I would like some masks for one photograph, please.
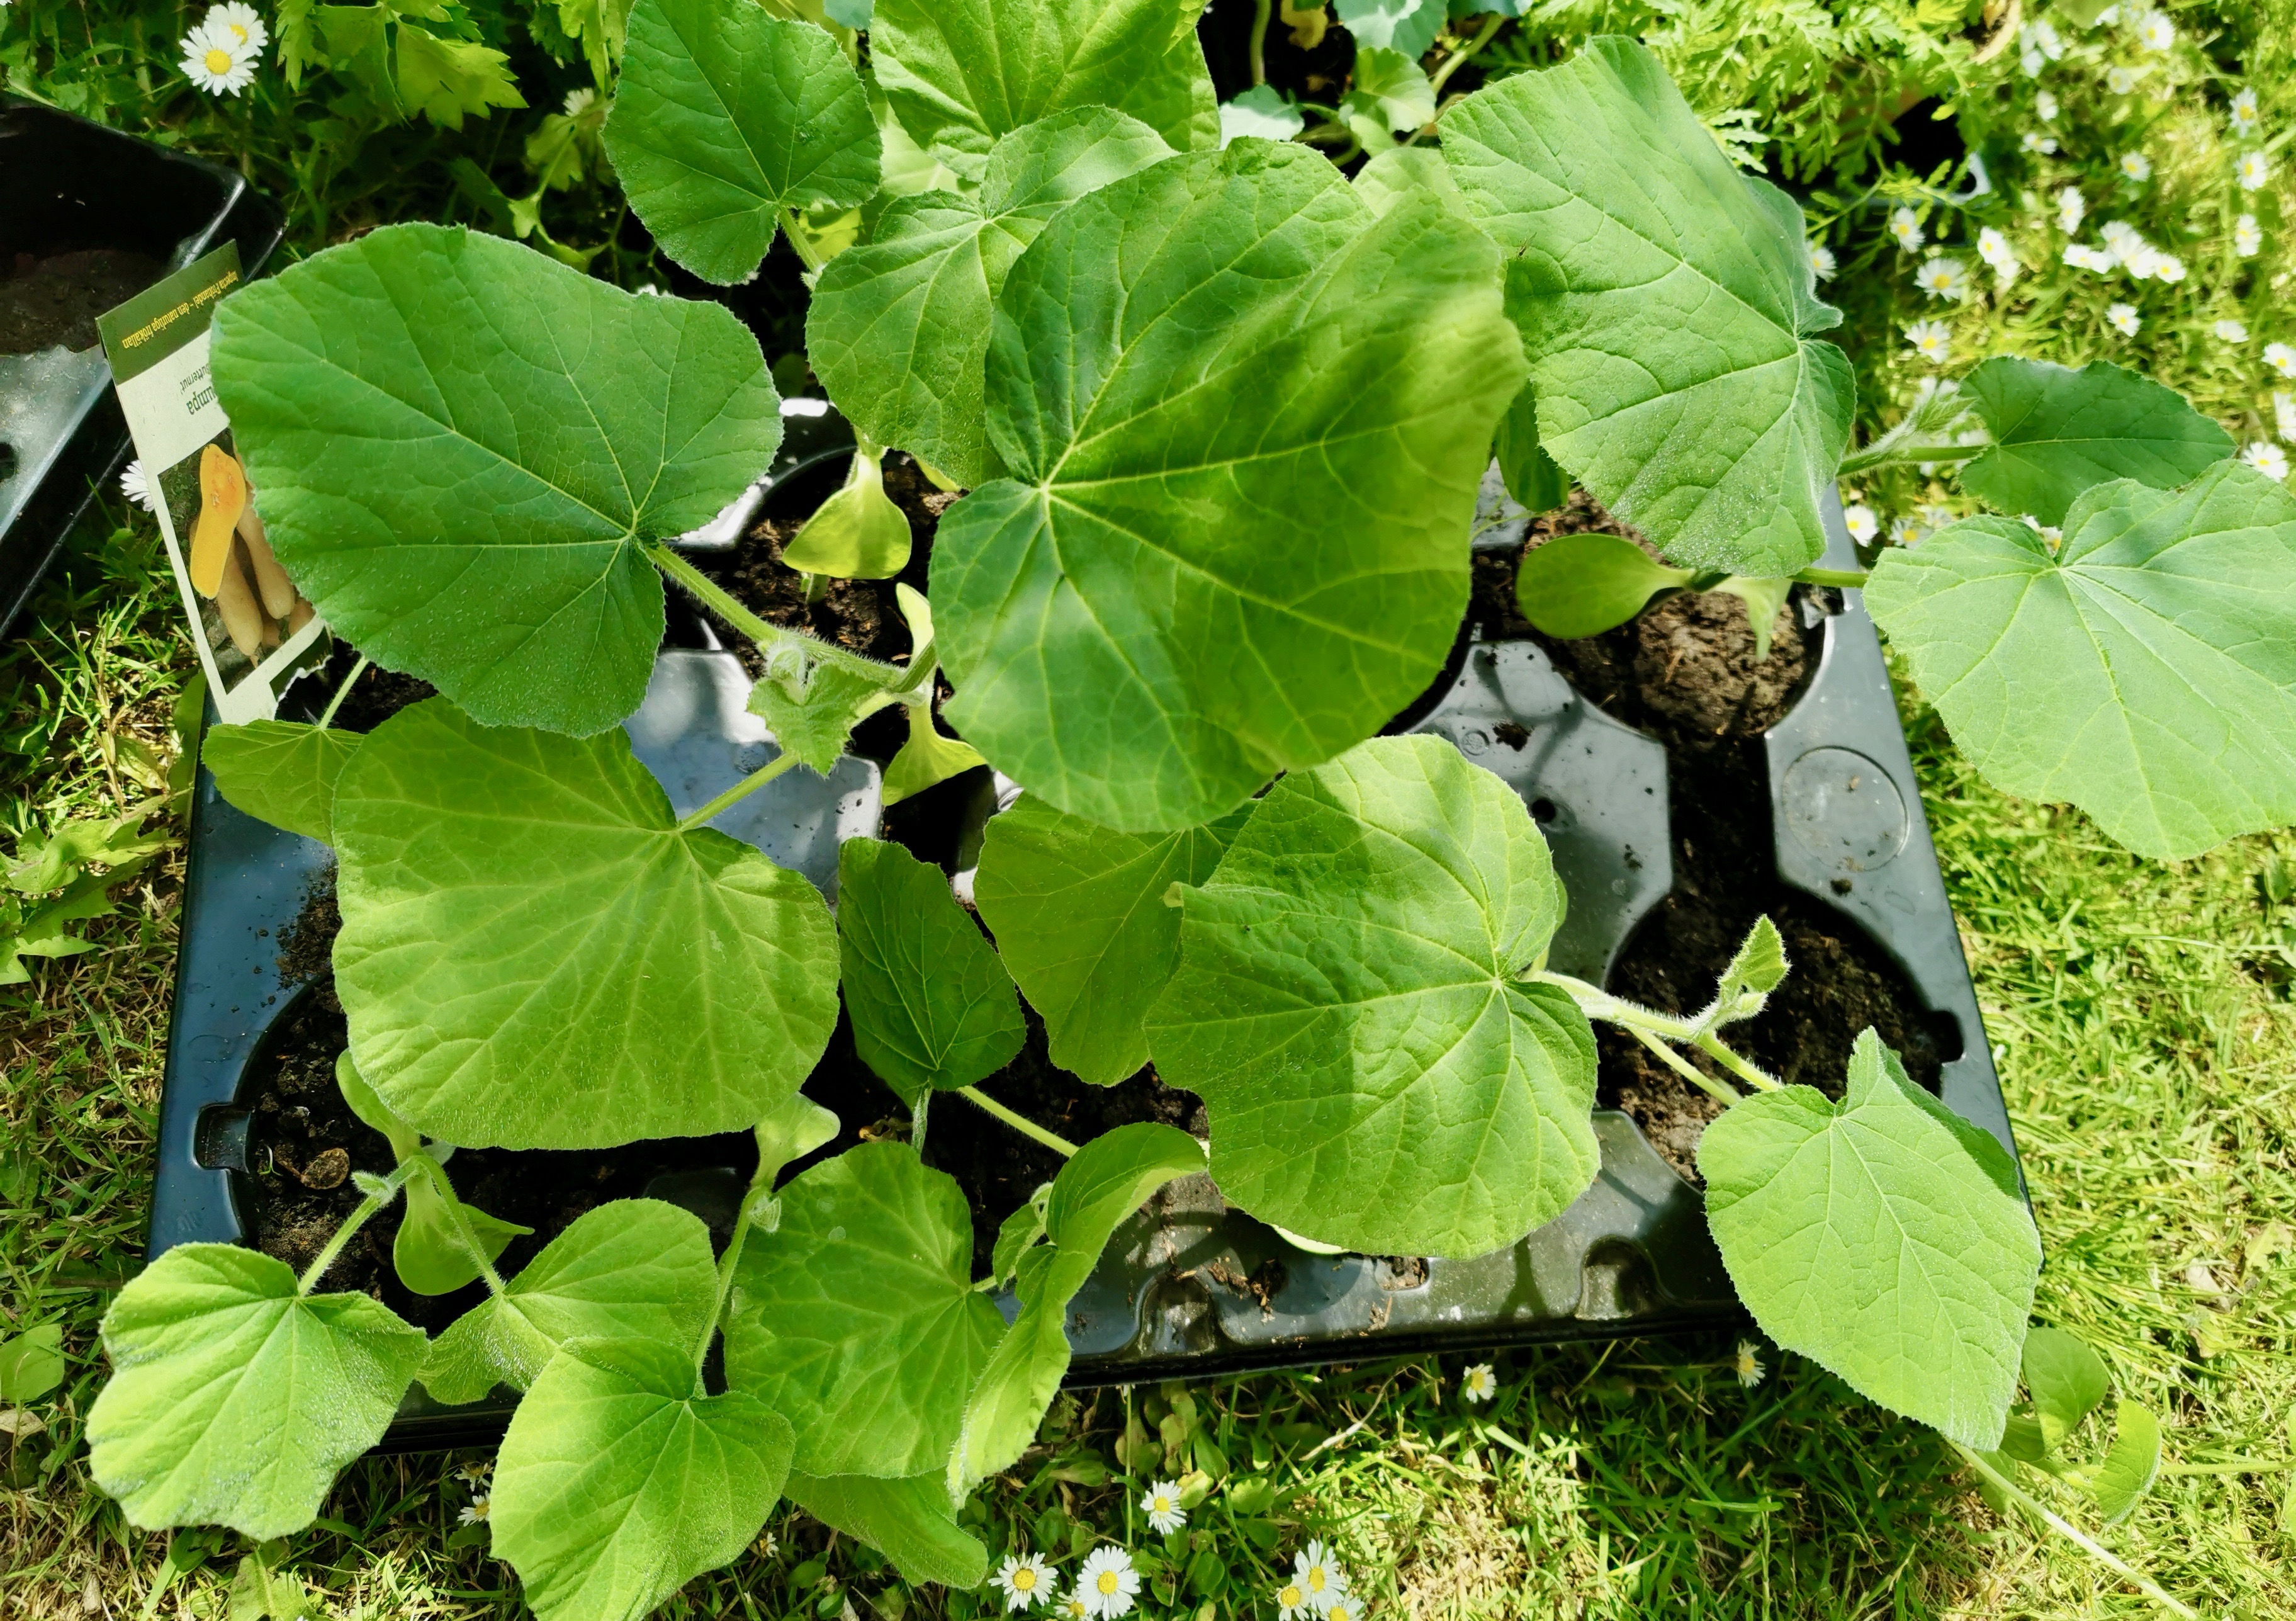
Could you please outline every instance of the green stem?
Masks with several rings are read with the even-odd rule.
[[[329,1268],[365,1222],[391,1202],[419,1167],[414,1159],[398,1164],[383,1181],[382,1191],[368,1196],[348,1214],[299,1280],[298,1296],[308,1296]]]
[[[641,549],[655,566],[736,629],[766,649],[784,643],[800,646],[816,662],[835,664],[865,677],[890,691],[903,692],[921,679],[922,671],[878,662],[801,631],[765,621],[725,591],[686,558],[662,540],[643,541]]]
[[[1703,1022],[1671,1016],[1613,995],[1589,983],[1554,971],[1543,970],[1523,976],[1565,989],[1587,1016],[1613,1024],[1641,1036],[1697,1047],[1758,1090],[1777,1090],[1782,1083],[1726,1046]],[[1707,1086],[1707,1077],[1695,1077],[1702,1086]]]
[[[784,234],[808,272],[819,272],[827,262],[813,243],[806,227],[791,208],[785,206],[780,210],[781,222]]]
[[[1015,1112],[972,1086],[964,1086],[954,1090],[987,1113],[1029,1138],[1066,1157],[1071,1157],[1078,1151],[1078,1147]]]
[[[702,1395],[701,1369],[726,1309],[734,1275],[756,1207],[762,1198],[770,1197],[772,1173],[761,1159],[758,1170],[740,1204],[732,1234],[718,1263],[714,1309],[703,1326],[693,1355],[696,1395]]]
[[[1690,1064],[1654,1035],[1642,1029],[1628,1027],[1632,1034],[1660,1059],[1685,1079],[1726,1105],[1741,1101],[1743,1096],[1724,1082],[1709,1076]]]
[[[683,834],[707,823],[727,808],[773,780],[798,762],[794,753],[785,750],[772,761],[679,820],[673,831]]]
[[[1882,465],[1970,460],[1993,448],[1989,443],[1975,445],[1945,444],[1896,447],[1879,444],[1845,457],[1837,468],[1837,477],[1846,477]]]
[[[1503,14],[1495,12],[1487,17],[1482,26],[1472,40],[1443,62],[1431,78],[1431,88],[1439,97],[1444,86],[1456,70],[1491,41],[1505,19]]]
[[[1257,0],[1255,17],[1250,41],[1248,55],[1252,86],[1257,86],[1266,84],[1264,55],[1265,37],[1270,25],[1274,0]]]
[[[827,573],[807,574],[804,600],[808,606],[819,604],[826,597],[831,578]]]
[[[316,723],[318,728],[324,729],[329,727],[347,698],[353,686],[371,664],[366,655],[361,654],[332,695]]]
[[[491,1296],[499,1298],[506,1288],[485,1248],[470,1224],[466,1212],[438,1161],[427,1152],[419,1152],[413,1157],[422,1164],[426,1175],[445,1203],[457,1238],[474,1260]]]
[[[1865,570],[1834,570],[1811,567],[1801,570],[1792,577],[1799,582],[1814,586],[1849,588],[1862,588],[1867,581],[1870,574]]]
[[[1717,1036],[1710,1033],[1696,1041],[1695,1045],[1749,1084],[1764,1091],[1782,1090],[1783,1083],[1729,1048]]]
[[[2296,1461],[2271,1461],[2251,1459],[2235,1460],[2197,1463],[2163,1462],[2158,1466],[2158,1472],[2163,1475],[2202,1476],[2276,1472],[2296,1468]]]
[[[2177,1616],[2197,1619],[2196,1613],[2071,1524],[2031,1498],[1981,1455],[1956,1442],[1948,1442],[1974,1470],[1993,1483],[2012,1502],[2053,1530],[2057,1531],[2157,1602]]]

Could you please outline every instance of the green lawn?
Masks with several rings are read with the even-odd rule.
[[[1485,1410],[1461,1403],[1458,1362],[1420,1362],[1256,1377],[1185,1391],[1106,1392],[1055,1408],[1045,1448],[984,1494],[983,1535],[1063,1557],[1102,1536],[1161,1551],[1218,1594],[1146,1604],[1144,1616],[1271,1617],[1274,1564],[1312,1534],[1332,1539],[1376,1616],[2090,1617],[2157,1613],[2062,1540],[1994,1518],[1930,1433],[1878,1413],[1809,1365],[1763,1347],[1768,1378],[1742,1389],[1726,1342],[1642,1342],[1500,1354],[1500,1395]],[[2049,1256],[2036,1312],[2099,1346],[2127,1393],[2164,1416],[2177,1467],[2129,1524],[2097,1535],[2206,1615],[2296,1615],[2288,1475],[2211,1471],[2212,1460],[2288,1457],[2296,1412],[2296,1149],[2286,1124],[2296,1104],[2296,840],[2246,839],[2202,860],[2163,868],[2115,850],[2079,817],[2003,798],[1973,778],[1926,710],[1906,712],[1932,824],[1985,1007]],[[237,1538],[136,1534],[86,1483],[78,1431],[103,1372],[94,1325],[139,1257],[174,954],[179,849],[125,886],[85,955],[33,961],[30,983],[0,989],[0,1295],[11,1329],[62,1316],[70,1373],[0,1470],[0,1615],[225,1616]],[[68,569],[0,656],[0,810],[18,851],[69,819],[112,818],[165,792],[175,704],[190,666],[149,520],[118,513],[77,539]],[[417,1457],[357,1467],[289,1558],[332,1617],[509,1616],[519,1612],[479,1533],[453,1536],[469,1489],[447,1477],[461,1458]],[[717,1617],[988,1615],[988,1597],[904,1593],[875,1563],[786,1513],[752,1556],[687,1588],[665,1615]],[[1138,1480],[1193,1463],[1233,1471],[1168,1547],[1137,1523]],[[2070,1492],[2055,1506],[2086,1525]]]

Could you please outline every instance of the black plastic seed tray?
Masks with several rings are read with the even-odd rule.
[[[242,277],[252,279],[277,245],[283,231],[280,212],[236,173],[45,106],[0,95],[0,279],[12,276],[20,260],[97,249],[138,253],[172,272],[228,241],[238,243]],[[91,484],[123,466],[128,452],[127,432],[100,345],[83,350],[0,356],[0,635],[30,596],[70,529],[91,499]]]

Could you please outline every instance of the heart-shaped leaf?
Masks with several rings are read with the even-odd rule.
[[[2041,1250],[2007,1151],[1908,1081],[1898,1057],[1868,1028],[1853,1049],[1846,1097],[1837,1105],[1809,1086],[1790,1086],[1739,1101],[1706,1128],[1698,1150],[1710,1222],[1737,1293],[1765,1332],[1781,1345],[1821,1363],[1869,1398],[1982,1452],[1999,1446],[2015,1386]]]
[[[2151,1488],[2159,1473],[2162,1434],[2157,1419],[2140,1404],[2124,1400],[2117,1403],[2115,1436],[2112,1443],[2088,1478],[2088,1487],[2105,1524],[2113,1525],[2127,1519]]]
[[[792,1472],[785,1486],[789,1497],[815,1519],[882,1551],[910,1584],[939,1583],[955,1589],[977,1588],[987,1573],[987,1549],[957,1526],[943,1472],[937,1469],[930,1474],[893,1480],[856,1476],[817,1477]]]
[[[628,12],[628,39],[615,100],[603,133],[605,150],[634,210],[668,254],[703,280],[725,285],[756,272],[771,245],[782,210],[857,209],[878,190],[882,147],[860,77],[827,32],[810,23],[777,19],[752,0],[640,0]]]
[[[1659,592],[1686,588],[1698,577],[1693,571],[1672,568],[1651,558],[1642,548],[1622,537],[1595,531],[1558,535],[1525,552],[1517,571],[1516,595],[1523,615],[1542,633],[1565,639],[1595,636],[1631,621]]]
[[[547,732],[487,728],[436,698],[398,712],[371,733],[340,778],[334,821],[343,923],[333,960],[359,1072],[396,1115],[434,1138],[468,1147],[596,1148],[646,1138],[745,1129],[801,1083],[825,1047],[836,1018],[834,925],[816,889],[745,844],[704,827],[679,833],[668,799],[619,730],[578,742]]]
[[[1763,578],[1788,576],[1817,558],[1825,545],[1820,511],[1849,438],[1856,391],[1847,357],[1810,335],[1839,324],[1839,312],[1816,300],[1799,209],[1776,188],[1739,174],[1649,51],[1629,40],[1603,37],[1556,68],[1512,76],[1476,92],[1443,116],[1443,152],[1474,215],[1509,255],[1506,294],[1529,356],[1545,449],[1608,509],[1635,525],[1676,563]]]
[[[779,401],[754,337],[722,307],[627,294],[512,242],[457,227],[387,226],[244,287],[216,310],[212,369],[279,560],[328,621],[381,664],[422,677],[488,725],[537,725],[586,736],[623,720],[642,703],[664,624],[662,583],[637,544],[705,524],[765,469],[781,439]]]
[[[201,744],[201,761],[214,774],[218,793],[235,808],[282,828],[324,843],[330,842],[335,781],[362,739],[357,733],[294,722],[261,720],[209,728]]]
[[[1964,753],[1988,781],[2009,794],[2079,805],[2110,835],[2143,856],[2190,858],[2232,836],[2296,822],[2296,496],[2249,466],[2225,461],[2175,493],[2126,481],[2090,488],[2071,504],[2057,552],[2025,524],[1986,516],[1955,524],[1913,549],[1891,547],[1877,562],[1865,600]]]
[[[1600,1156],[1591,1122],[1595,1055],[1591,1027],[1563,990],[1518,977],[1541,960],[1565,905],[1545,842],[1515,792],[1441,739],[1423,736],[1375,738],[1323,767],[1289,776],[1269,791],[1203,887],[1185,892],[1180,967],[1146,1021],[1152,1054],[1166,1083],[1198,1091],[1210,1112],[1213,1175],[1228,1198],[1263,1219],[1327,1244],[1374,1253],[1474,1256],[1512,1243],[1565,1209],[1594,1180]]]
[[[1444,0],[1336,0],[1336,16],[1355,38],[1359,49],[1375,47],[1400,55],[1415,66],[1416,59],[1429,50],[1449,13]]]
[[[2103,1361],[2092,1348],[2072,1335],[2046,1326],[2030,1329],[2021,1354],[2021,1369],[2039,1430],[2040,1450],[2044,1454],[2055,1452],[2111,1390],[2111,1377]]]
[[[530,1234],[534,1229],[498,1218],[443,1193],[424,1174],[417,1174],[406,1185],[406,1206],[393,1241],[393,1267],[401,1282],[414,1293],[439,1296],[464,1288],[482,1276],[478,1263],[464,1243],[452,1214],[456,1207],[489,1263],[497,1259],[514,1238]]]
[[[942,517],[931,591],[957,729],[996,767],[1062,809],[1111,827],[1143,832],[1193,826],[1226,813],[1275,772],[1324,760],[1370,734],[1424,688],[1449,654],[1468,592],[1467,531],[1495,422],[1521,386],[1489,241],[1431,195],[1376,218],[1326,160],[1305,148],[1242,141],[1223,151],[1172,159],[1101,188],[1068,207],[1015,264],[999,297],[987,371],[988,437],[1012,475],[976,490]],[[1313,702],[1270,702],[1278,686],[1315,693]]]
[[[89,1466],[100,1487],[120,1502],[131,1524],[148,1529],[197,1524],[224,1525],[258,1541],[298,1533],[314,1519],[338,1472],[381,1439],[422,1358],[426,1337],[384,1306],[362,1294],[299,1295],[295,1272],[277,1259],[234,1245],[194,1243],[171,1248],[125,1286],[103,1318],[102,1338],[115,1372],[88,1414]]]
[[[880,452],[865,443],[854,451],[846,483],[822,503],[784,549],[781,560],[790,569],[841,579],[887,579],[898,574],[907,565],[912,552],[912,531],[905,513],[885,494]]]
[[[2231,436],[2170,388],[2098,359],[2078,370],[2010,356],[1982,362],[1962,381],[1962,392],[1974,401],[1996,443],[1962,468],[1963,487],[2008,514],[2030,514],[2045,524],[2062,525],[2073,499],[2092,486],[2125,477],[2161,490],[2175,489],[2234,453]]]

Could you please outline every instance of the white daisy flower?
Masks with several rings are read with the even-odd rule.
[[[2234,238],[2237,254],[2241,257],[2254,257],[2260,250],[2263,236],[2254,214],[2242,214],[2235,221]]]
[[[2108,70],[2107,77],[2108,86],[2112,94],[2125,95],[2132,93],[2140,76],[2138,70],[2122,67],[2115,67]]]
[[[2051,22],[2043,21],[2023,30],[2023,37],[2030,48],[2036,48],[2049,61],[2062,60],[2065,49],[2062,39]]]
[[[1941,366],[1950,358],[1950,330],[1943,321],[1925,320],[1908,324],[1904,330],[1907,342],[1923,360],[1933,366]]]
[[[1758,1354],[1759,1348],[1754,1341],[1742,1339],[1736,1345],[1734,1356],[1734,1374],[1742,1386],[1751,1387],[1759,1384],[1765,1377],[1766,1370]]]
[[[227,32],[211,32],[203,26],[184,37],[180,45],[184,53],[179,68],[194,85],[213,95],[239,95],[254,79],[255,53],[241,45]]]
[[[1142,1583],[1129,1554],[1122,1549],[1103,1546],[1087,1556],[1076,1578],[1075,1595],[1082,1600],[1087,1615],[1098,1621],[1111,1621],[1131,1612]]]
[[[258,56],[267,45],[269,37],[266,25],[252,6],[241,0],[226,0],[210,7],[201,26],[210,32],[226,31],[237,45],[254,56]]]
[[[1153,1529],[1160,1534],[1168,1534],[1180,1528],[1186,1523],[1187,1514],[1180,1503],[1178,1486],[1168,1480],[1152,1483],[1141,1499],[1140,1507]]]
[[[2165,53],[2173,46],[2176,37],[2176,30],[2169,18],[2160,10],[2151,10],[2143,14],[2137,22],[2137,35],[2140,44],[2145,48],[2156,53]]]
[[[2116,261],[2111,253],[2086,244],[2075,243],[2067,245],[2062,255],[2063,262],[2073,267],[2101,274],[2112,271]]]
[[[1864,544],[1871,541],[1879,531],[1878,518],[1870,507],[1862,504],[1856,504],[1844,508],[1844,520],[1848,531],[1855,541]]]
[[[2271,169],[2269,161],[2262,152],[2250,152],[2241,158],[2237,170],[2237,177],[2243,190],[2251,192],[2261,188],[2268,180]]]
[[[1038,1554],[1005,1557],[992,1578],[1004,1593],[1007,1614],[1026,1609],[1040,1601],[1052,1600],[1059,1580]]]
[[[1997,270],[2013,270],[2017,265],[2016,257],[2005,235],[1997,228],[1987,226],[1980,230],[1977,243],[1977,251],[1981,260]]]
[[[2155,252],[2152,254],[2150,269],[2152,277],[2165,284],[2176,284],[2185,280],[2188,268],[2180,259],[2174,255]]]
[[[140,460],[131,460],[120,473],[119,485],[122,495],[131,503],[149,512],[155,510],[152,496],[143,464]]]
[[[2240,460],[2273,480],[2284,482],[2289,475],[2290,465],[2287,456],[2281,447],[2267,440],[2257,440],[2249,445],[2241,452]]]
[[[2267,344],[2262,351],[2264,361],[2284,379],[2296,380],[2296,350],[2285,342],[2275,341]]]
[[[1278,1613],[1278,1621],[1306,1621],[1315,1614],[1301,1584],[1295,1579],[1283,1583],[1275,1592],[1274,1599]]]
[[[2139,330],[2140,321],[2134,306],[2122,302],[2111,305],[2107,312],[2108,323],[2125,336],[2134,337]]]
[[[2059,114],[2060,107],[2057,98],[2051,93],[2045,90],[2038,93],[2036,103],[2037,115],[2045,122],[2054,122]]]
[[[469,1487],[475,1489],[485,1482],[490,1474],[493,1465],[488,1460],[473,1460],[455,1466],[452,1472]]]
[[[1487,1363],[1475,1365],[1467,1369],[1462,1379],[1461,1395],[1463,1400],[1472,1403],[1488,1403],[1496,1395],[1498,1384],[1491,1365]]]
[[[1346,1596],[1348,1589],[1347,1578],[1332,1556],[1329,1549],[1319,1540],[1313,1540],[1295,1556],[1293,1580],[1306,1594],[1310,1609],[1319,1616],[1327,1612],[1332,1605]]]
[[[462,1524],[467,1526],[480,1523],[488,1519],[490,1506],[490,1493],[482,1492],[475,1494],[469,1504],[461,1509],[458,1518]]]
[[[2149,158],[2141,152],[2129,152],[2120,158],[2119,167],[2125,177],[2133,181],[2143,182],[2151,178],[2152,168]]]
[[[1819,243],[1810,243],[1806,245],[1811,268],[1816,278],[1822,281],[1833,279],[1838,271],[1835,256],[1830,249]]]
[[[2296,444],[2296,395],[2286,391],[2275,391],[2272,396],[2277,434],[2283,440]]]
[[[2020,59],[2021,70],[2029,78],[2038,78],[2046,67],[2045,60],[2039,52],[2029,49],[2021,53]]]
[[[1966,295],[1967,288],[1965,268],[1960,260],[1949,257],[1933,256],[1926,260],[1916,273],[1915,283],[1931,298],[1959,301]]]
[[[2234,319],[2221,319],[2214,322],[2213,330],[2218,340],[2234,344],[2244,344],[2249,339],[2250,333],[2243,323]]]
[[[2042,155],[2054,155],[2058,150],[2058,141],[2053,136],[2028,131],[2021,139],[2024,151]]]
[[[2230,115],[2233,127],[2237,134],[2246,136],[2253,132],[2259,121],[2258,99],[2254,88],[2244,88],[2233,97],[2230,105]]]
[[[1888,225],[1888,231],[1902,251],[1909,252],[1920,247],[1926,238],[1915,210],[1909,207],[1900,207],[1892,211]]]
[[[1324,1610],[1324,1621],[1359,1621],[1365,1612],[1348,1595],[1341,1594]]]
[[[1900,517],[1892,521],[1890,531],[1890,538],[1892,543],[1903,547],[1912,547],[1925,538],[1930,531],[1917,519],[1910,517]]]
[[[2067,185],[2056,194],[2059,227],[2068,236],[2077,232],[2086,215],[2086,200],[2077,186]]]
[[[1055,1601],[1054,1614],[1063,1621],[1088,1621],[1095,1612],[1079,1592],[1072,1592],[1070,1597]]]
[[[1921,519],[1931,531],[1939,530],[1956,521],[1956,515],[1951,509],[1942,505],[1932,503],[1923,503],[1915,509]]]
[[[592,86],[585,86],[570,91],[565,98],[562,109],[564,116],[572,119],[578,119],[596,103],[596,92]]]

